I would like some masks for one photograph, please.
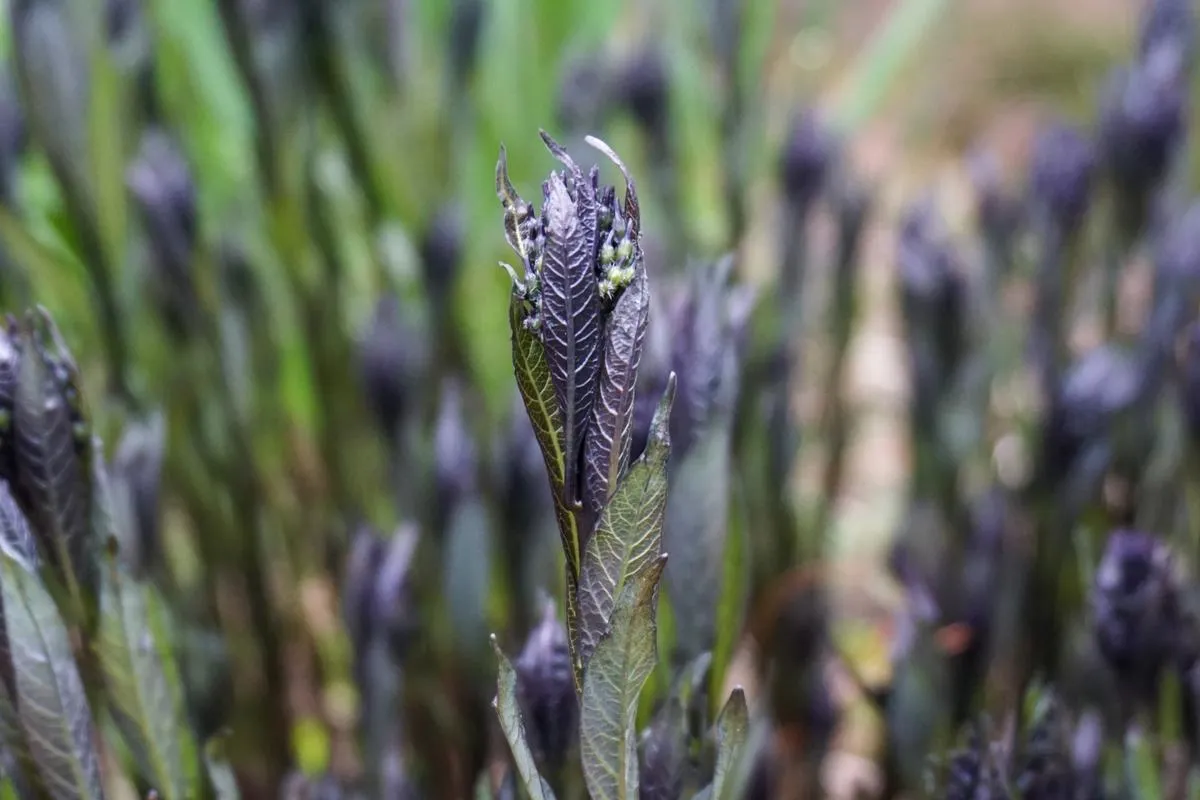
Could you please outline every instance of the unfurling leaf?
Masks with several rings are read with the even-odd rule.
[[[567,467],[565,456],[563,417],[556,400],[548,366],[541,342],[535,333],[525,325],[525,301],[515,292],[510,301],[510,328],[512,339],[512,353],[516,382],[542,452],[550,482],[556,513],[567,561],[568,571],[578,573],[580,557],[578,531],[575,515],[563,500],[563,489]]]
[[[618,598],[609,631],[596,647],[585,672],[581,713],[581,753],[586,784],[593,800],[632,800],[638,796],[638,764],[635,720],[639,695],[657,660],[657,588],[666,560],[665,555],[625,585]]]
[[[632,283],[625,289],[616,303],[605,327],[605,349],[597,401],[594,406],[584,452],[584,499],[594,519],[598,518],[615,491],[629,462],[632,439],[633,412],[638,369],[646,333],[649,314],[649,292],[645,270],[640,261],[634,264],[635,273]]]
[[[5,742],[12,748],[24,747],[44,795],[60,800],[103,797],[99,762],[95,745],[92,717],[67,632],[53,600],[29,565],[5,550],[0,556],[0,593],[2,597],[6,648],[0,655],[7,673],[10,669],[12,694],[10,699],[23,742]]]
[[[494,634],[491,640],[499,662],[497,696],[493,704],[499,718],[500,724],[510,748],[517,769],[532,800],[554,800],[554,795],[549,785],[539,773],[531,750],[528,743],[517,698],[517,675],[508,659],[500,648]]]
[[[31,524],[35,537],[57,582],[65,590],[76,622],[91,619],[94,610],[98,573],[97,553],[91,527],[92,499],[91,463],[92,441],[82,414],[78,385],[78,371],[47,313],[39,308],[40,314],[29,316],[20,368],[14,411],[15,447],[17,473],[16,497]],[[51,353],[40,326],[44,325],[57,352]]]
[[[717,722],[718,755],[712,786],[712,800],[737,800],[741,794],[735,780],[748,736],[749,726],[749,718],[744,691],[740,686],[733,690],[720,715]]]
[[[164,603],[151,583],[135,581],[123,568],[113,553],[110,557],[102,581],[99,629],[93,646],[103,678],[108,709],[135,762],[140,775],[164,797],[190,798],[198,794],[199,766],[198,752],[188,725],[181,681],[169,640],[169,623]]]
[[[676,390],[673,373],[656,411],[646,451],[621,482],[611,500],[604,509],[595,533],[589,540],[580,576],[578,599],[580,620],[578,653],[581,672],[585,672],[588,661],[600,640],[608,633],[615,603],[625,586],[656,565],[661,553],[662,524],[667,498],[667,480],[666,467],[670,449],[669,427],[671,408]]]

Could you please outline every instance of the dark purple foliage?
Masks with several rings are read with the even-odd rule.
[[[807,210],[823,190],[835,158],[838,140],[815,109],[807,109],[794,115],[785,141],[779,166],[780,177],[785,195],[791,207],[801,212]]]
[[[399,299],[392,295],[386,295],[378,301],[373,316],[360,341],[359,358],[360,374],[366,399],[378,423],[389,441],[394,441],[403,418],[414,401],[418,383],[424,370],[425,355],[418,329],[402,317]]]
[[[525,722],[526,733],[531,747],[543,765],[552,773],[561,768],[577,734],[578,707],[565,628],[557,618],[553,604],[548,601],[541,621],[530,634],[514,665],[517,675],[517,690]]]
[[[1138,50],[1139,58],[1146,59],[1157,50],[1171,53],[1186,68],[1190,66],[1195,50],[1196,21],[1192,0],[1146,0],[1140,23]]]
[[[1094,618],[1094,635],[1099,650],[1123,688],[1137,697],[1151,697],[1161,672],[1181,657],[1176,645],[1184,640],[1183,619],[1173,557],[1167,545],[1151,534],[1142,531],[1123,529],[1111,533],[1095,577],[1091,599]]]
[[[476,446],[467,422],[463,388],[456,379],[448,379],[443,383],[439,412],[434,429],[434,472],[437,515],[444,519],[459,502],[476,491],[478,466]]]
[[[1170,52],[1160,49],[1151,52],[1143,62],[1117,70],[1110,80],[1103,100],[1099,130],[1100,147],[1106,167],[1112,177],[1117,192],[1140,197],[1162,180],[1184,138],[1188,86],[1176,60]]]
[[[199,311],[195,294],[192,263],[198,236],[195,186],[190,168],[178,144],[163,131],[152,129],[142,137],[137,157],[128,169],[127,184],[139,208],[151,250],[152,282],[153,292],[169,330],[175,335],[182,336],[194,331]]]
[[[670,83],[666,62],[660,49],[651,45],[641,49],[626,62],[617,77],[614,88],[615,96],[630,113],[647,134],[660,139],[665,136],[670,102],[669,91]]]
[[[454,203],[446,203],[434,214],[423,236],[420,249],[426,289],[437,306],[444,307],[450,298],[457,279],[463,256],[463,222],[461,209]]]

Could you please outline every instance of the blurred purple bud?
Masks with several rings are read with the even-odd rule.
[[[746,295],[731,282],[734,263],[730,255],[694,273],[670,323],[672,335],[670,369],[676,373],[678,382],[677,399],[671,415],[672,462],[677,464],[703,431],[732,411],[739,379],[742,337],[752,295]]]
[[[614,90],[616,98],[625,107],[647,135],[656,139],[664,139],[666,135],[670,101],[670,79],[665,59],[660,49],[654,46],[646,46],[627,60],[616,77]]]
[[[439,516],[445,516],[464,498],[474,493],[477,486],[477,451],[466,419],[464,390],[456,379],[448,378],[443,383],[438,416],[434,428],[434,462],[436,503]]]
[[[151,129],[143,135],[137,156],[127,171],[126,182],[140,211],[152,254],[152,281],[153,293],[170,331],[178,337],[194,329],[198,312],[194,286],[192,261],[197,243],[196,189],[188,163],[178,146],[163,130]]]
[[[1138,56],[1144,60],[1155,50],[1171,51],[1185,69],[1189,69],[1195,50],[1196,20],[1191,0],[1146,0],[1140,23]]]
[[[1111,533],[1095,576],[1091,597],[1095,640],[1100,652],[1124,689],[1143,699],[1153,692],[1162,670],[1170,664],[1175,653],[1175,643],[1182,633],[1182,611],[1172,555],[1167,545],[1151,534],[1135,530],[1122,529]]]
[[[400,661],[404,659],[417,632],[418,614],[414,604],[412,579],[410,574],[419,537],[417,529],[410,525],[401,525],[386,544],[386,551],[378,568],[372,590],[368,636],[380,635],[385,636],[395,660]]]
[[[1163,234],[1156,252],[1156,279],[1161,282],[1161,291],[1156,290],[1158,294],[1183,292],[1188,298],[1194,298],[1200,291],[1200,203],[1194,203],[1168,226]]]
[[[589,131],[599,128],[611,102],[609,84],[604,61],[596,55],[589,54],[578,56],[565,65],[558,89],[556,112],[556,121],[563,130],[571,132]]]
[[[421,243],[421,257],[424,270],[426,290],[437,307],[444,308],[452,295],[458,276],[463,254],[463,226],[462,211],[456,203],[448,203],[439,209],[430,222]]]
[[[783,147],[779,166],[780,176],[785,196],[792,208],[802,214],[808,210],[824,188],[831,166],[835,159],[838,144],[836,136],[819,113],[813,109],[806,109],[793,115]]]
[[[506,437],[501,449],[500,483],[503,500],[504,527],[509,547],[521,550],[528,537],[534,532],[539,518],[544,514],[553,513],[552,496],[546,474],[543,456],[519,393],[515,396]]]
[[[1030,166],[1030,189],[1033,201],[1065,232],[1073,232],[1080,226],[1089,208],[1097,158],[1094,144],[1076,128],[1061,121],[1054,121],[1042,128],[1035,141]]]
[[[956,373],[962,360],[965,343],[967,289],[956,255],[951,249],[931,199],[916,205],[906,213],[901,224],[897,252],[902,308],[906,324],[914,386],[913,410],[923,419],[934,413],[937,399]]]
[[[977,728],[972,728],[963,747],[952,752],[947,763],[943,789],[938,796],[942,800],[998,800],[1008,796],[998,764],[989,744],[983,740]]]
[[[374,590],[377,578],[387,553],[387,544],[371,526],[359,523],[354,529],[342,579],[342,612],[347,632],[356,656],[364,653],[371,637]]]
[[[1000,165],[994,151],[978,150],[968,158],[968,168],[976,200],[976,219],[986,237],[999,242],[1005,241],[1016,234],[1021,222],[1022,209],[1018,198],[1004,186]]]
[[[416,327],[402,318],[399,299],[389,293],[378,301],[374,314],[361,339],[359,357],[362,383],[368,404],[389,441],[394,442],[404,416],[409,410],[425,367],[424,343]]]
[[[129,518],[132,525],[130,547],[122,546],[122,556],[130,555],[134,573],[143,574],[159,565],[161,556],[160,517],[162,472],[166,440],[165,420],[161,412],[157,412],[146,421],[128,425],[121,439],[112,465],[111,478],[123,486],[130,513]]]
[[[1131,195],[1141,199],[1135,202],[1145,203],[1145,194],[1163,179],[1175,153],[1184,140],[1188,84],[1175,56],[1166,49],[1151,51],[1145,60],[1129,68],[1120,68],[1110,77],[1102,102],[1099,143],[1105,165],[1113,179],[1118,196]]]
[[[531,749],[551,774],[561,768],[577,734],[578,711],[566,632],[556,615],[552,601],[547,600],[541,622],[531,632],[514,666],[517,674],[517,691],[524,715],[526,731]]]
[[[1039,462],[1045,480],[1053,484],[1066,477],[1088,444],[1107,436],[1108,430],[1115,417],[1132,406],[1142,390],[1142,372],[1131,356],[1114,346],[1104,345],[1091,350],[1071,365],[1052,400],[1042,434],[1042,453]]]
[[[681,714],[664,714],[660,713],[643,735],[640,743],[639,800],[675,800],[681,796],[683,788],[684,747],[681,741],[683,731]]]

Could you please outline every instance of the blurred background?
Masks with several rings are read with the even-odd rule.
[[[582,137],[600,135],[628,164],[642,195],[645,260],[656,302],[651,319],[673,320],[670,296],[727,253],[749,304],[737,411],[722,464],[729,531],[741,539],[737,600],[719,602],[712,685],[752,684],[751,612],[793,565],[820,564],[846,619],[840,634],[869,680],[892,646],[888,620],[906,595],[888,571],[895,535],[910,519],[920,431],[910,419],[911,373],[897,270],[897,236],[911,203],[933,195],[950,237],[973,242],[983,196],[1017,196],[1037,133],[1050,118],[1092,128],[1110,69],[1136,52],[1144,4],[1118,0],[339,0],[7,0],[0,42],[0,306],[15,312],[39,303],[52,314],[81,368],[88,413],[138,512],[131,551],[173,606],[188,700],[204,738],[221,735],[246,797],[268,796],[292,772],[351,781],[410,781],[432,797],[466,797],[496,744],[490,707],[495,675],[489,632],[514,654],[542,616],[543,593],[559,594],[556,539],[539,458],[513,384],[507,313],[506,249],[493,181],[501,144],[515,185],[531,201],[552,162],[537,134],[544,127],[579,158],[594,159]],[[985,397],[994,415],[965,433],[963,485],[1020,481],[1027,404],[1017,365],[1013,385]],[[854,754],[873,752],[878,727],[866,723],[840,743],[852,781],[883,780]],[[680,329],[653,323],[646,373],[678,359]],[[1120,318],[1137,331],[1148,282],[1132,257]],[[682,659],[668,645],[639,719],[646,721]],[[1100,318],[1085,314],[1070,335],[1077,350],[1108,335]],[[808,224],[807,206],[816,185],[835,187]],[[1020,314],[990,330],[1017,336]],[[1024,308],[1020,284],[1004,295]]]

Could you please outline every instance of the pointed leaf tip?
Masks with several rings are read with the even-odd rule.
[[[570,168],[574,168],[575,164],[563,146],[556,141],[548,132],[543,129],[539,129],[539,135],[548,149],[555,158]]]
[[[650,441],[660,447],[670,447],[670,418],[676,391],[677,379],[675,371],[671,371],[668,376],[667,383],[651,422],[650,433]]]

